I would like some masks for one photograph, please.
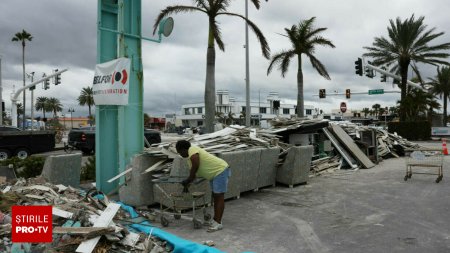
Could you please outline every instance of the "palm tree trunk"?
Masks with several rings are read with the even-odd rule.
[[[446,93],[448,92],[444,92],[443,110],[443,126],[446,127],[447,125],[447,101],[449,94]]]
[[[205,92],[204,96],[205,104],[205,121],[206,133],[210,133],[214,132],[215,107],[215,50],[214,39],[213,34],[210,27],[209,33],[207,55],[206,77],[205,84]]]
[[[302,63],[301,54],[299,54],[298,57],[298,64],[297,83],[298,88],[297,103],[297,116],[300,117],[304,117],[304,99],[303,86],[303,82]]]
[[[25,47],[25,43],[23,40],[22,45],[22,52],[23,70],[23,85],[25,88],[25,56],[24,58],[25,50],[24,52]],[[22,128],[25,129],[25,117],[26,99],[26,93],[25,95],[26,90],[23,90],[23,111],[24,109],[23,117]]]
[[[407,92],[407,78],[409,62],[405,63],[401,62],[398,64],[400,65],[401,79],[401,91],[400,114],[400,120],[401,122],[406,120],[406,115],[405,108],[403,105],[403,103],[405,100]]]
[[[91,111],[91,107],[88,103],[89,117],[89,123],[91,127],[92,125],[92,118]]]

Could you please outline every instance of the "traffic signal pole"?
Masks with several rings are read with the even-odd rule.
[[[12,107],[11,118],[12,116],[12,126],[18,127],[17,126],[17,105],[18,97],[23,91],[36,85],[40,83],[50,79],[57,75],[58,75],[68,70],[69,69],[66,69],[59,71],[52,74],[32,83],[22,87],[23,88],[19,88],[11,97]]]
[[[401,77],[393,74],[387,71],[380,68],[374,66],[370,64],[365,64],[366,67],[373,70],[390,77],[397,80],[401,81]],[[411,87],[419,89],[425,92],[429,92],[428,91],[418,84],[411,81],[407,80],[407,85],[411,86]]]

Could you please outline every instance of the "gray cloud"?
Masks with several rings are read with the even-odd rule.
[[[327,68],[332,80],[323,79],[312,67],[308,59],[303,58],[305,102],[325,110],[337,109],[341,101],[346,101],[345,96],[330,96],[321,100],[316,96],[320,88],[326,88],[328,95],[337,90],[342,93],[348,88],[355,92],[362,92],[372,89],[399,90],[388,83],[379,83],[379,77],[371,79],[354,75],[354,60],[364,52],[363,46],[371,46],[374,37],[385,36],[389,20],[397,17],[406,18],[412,14],[425,16],[425,23],[447,33],[435,43],[450,42],[447,13],[445,0],[422,1],[416,0],[411,1],[403,0],[396,1],[382,0],[378,2],[350,0],[329,1],[325,0],[290,0],[276,1],[263,2],[260,10],[249,7],[249,17],[261,28],[267,39],[273,53],[291,47],[286,38],[277,34],[301,20],[316,16],[316,26],[329,28],[323,35],[335,43],[336,49],[317,48],[316,55]],[[11,42],[12,35],[24,29],[33,35],[33,41],[26,45],[26,55],[27,72],[35,71],[37,77],[56,68],[70,68],[63,76],[63,84],[46,91],[37,88],[35,96],[53,96],[59,98],[66,108],[75,106],[77,115],[87,115],[87,107],[79,107],[76,100],[82,87],[90,85],[96,60],[97,1],[91,0],[68,1],[43,0],[37,1],[15,0],[3,0],[0,4],[0,53],[2,57],[3,97],[9,106],[9,96],[14,86],[22,86],[22,60],[20,43]],[[175,14],[175,27],[172,35],[160,44],[143,41],[144,89],[144,111],[156,116],[180,111],[181,105],[187,103],[201,102],[203,98],[206,64],[207,31],[207,19],[203,13]],[[221,17],[219,21],[226,48],[225,53],[216,49],[216,89],[228,89],[231,95],[240,100],[245,99],[245,75],[244,24],[242,20],[232,17]],[[251,98],[257,102],[260,91],[262,99],[271,91],[277,91],[285,100],[295,101],[297,92],[296,79],[297,62],[293,61],[285,78],[281,77],[279,71],[275,69],[268,77],[266,73],[269,61],[262,57],[255,35],[250,33]],[[153,23],[159,12],[168,5],[181,4],[191,5],[191,1],[161,0],[157,1],[142,1],[142,34],[146,37],[152,37]],[[400,94],[388,94],[381,96],[355,95],[348,101],[349,108],[360,109],[378,103],[388,106],[394,105],[399,98]],[[229,11],[244,14],[243,1],[232,1]],[[433,77],[436,72],[435,67],[421,66],[424,77]]]

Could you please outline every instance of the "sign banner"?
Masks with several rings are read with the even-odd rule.
[[[96,105],[127,105],[128,103],[129,84],[130,62],[129,58],[119,58],[114,60],[96,65],[95,69],[95,73],[93,81],[93,93],[94,101]]]
[[[432,131],[431,135],[434,136],[450,136],[450,127],[432,127]]]

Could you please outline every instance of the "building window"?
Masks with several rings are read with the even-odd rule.
[[[184,109],[185,115],[190,115],[190,113],[189,108],[186,108]]]
[[[245,112],[244,113],[246,112],[246,107],[244,106],[242,106],[242,108],[241,112]]]
[[[203,121],[201,120],[199,121],[197,121],[197,126],[202,126],[203,125]]]
[[[266,108],[264,107],[260,107],[259,111],[260,113],[264,113],[265,115],[266,111]]]
[[[283,114],[288,114],[286,115],[290,114],[290,109],[288,108],[283,108]]]
[[[198,107],[197,109],[197,113],[200,114],[204,113],[202,111],[203,108],[202,107]]]
[[[306,115],[312,115],[312,110],[310,109],[306,109]]]

